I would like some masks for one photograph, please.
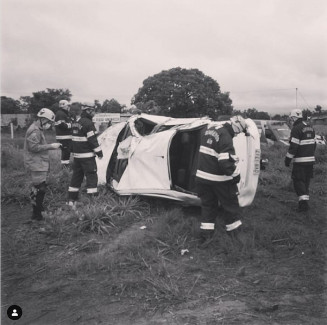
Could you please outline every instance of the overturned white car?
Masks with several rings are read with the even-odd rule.
[[[142,195],[160,197],[180,201],[186,204],[199,205],[201,200],[196,196],[195,177],[197,167],[198,153],[201,137],[201,133],[209,123],[222,124],[226,122],[214,122],[208,118],[187,118],[183,119],[160,116],[142,114],[132,116],[128,121],[119,123],[105,130],[98,139],[103,151],[104,156],[101,160],[97,159],[99,184],[108,184],[118,195]],[[240,206],[247,206],[253,201],[257,187],[260,168],[260,136],[256,125],[251,119],[247,119],[248,129],[248,135],[242,133],[233,138],[236,154],[239,158],[239,165],[241,172],[241,180],[239,184],[239,200]]]

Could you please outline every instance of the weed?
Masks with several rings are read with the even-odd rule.
[[[149,206],[137,197],[117,198],[113,195],[108,195],[108,193],[103,193],[79,209],[80,220],[77,225],[78,229],[83,232],[94,232],[98,234],[109,234],[110,230],[116,231],[120,231],[128,225],[143,218],[146,218],[149,214]]]

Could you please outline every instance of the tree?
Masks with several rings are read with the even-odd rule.
[[[232,101],[229,97],[229,93],[221,93],[219,84],[213,79],[205,75],[197,69],[183,69],[179,67],[163,71],[153,76],[149,77],[143,81],[143,86],[139,89],[137,94],[132,99],[131,104],[135,105],[143,111],[148,112],[151,106],[157,114],[166,116],[177,117],[199,117],[207,115],[212,118],[216,119],[220,115],[230,115],[233,109],[232,105]]]
[[[311,110],[307,109],[303,109],[302,112],[304,121],[305,119],[306,121],[309,117],[313,116],[311,115],[313,114]]]
[[[142,102],[138,102],[136,105],[137,109],[144,113],[156,115],[160,115],[161,109],[159,105],[153,100],[150,100],[145,103]]]
[[[322,108],[320,105],[316,105],[315,110],[318,114],[321,114]]]
[[[20,101],[5,96],[1,96],[1,114],[11,114],[24,113],[23,109],[22,111],[22,106],[20,102]]]
[[[49,108],[55,112],[58,108],[58,104],[60,100],[64,99],[70,101],[72,96],[71,92],[67,89],[53,89],[47,88],[46,91],[42,91],[34,92],[32,97],[30,96],[19,97],[23,103],[24,107],[27,108],[29,113],[35,114],[42,108]]]
[[[238,111],[233,111],[234,115],[241,115],[245,118],[257,119],[264,120],[268,120],[270,119],[270,115],[267,112],[259,111],[255,108],[247,108],[249,109],[242,111],[244,112]]]
[[[280,115],[282,114],[276,114],[272,116],[272,120],[287,121],[289,117],[290,116],[286,114]]]
[[[125,106],[126,105],[121,105],[118,101],[113,98],[109,100],[107,99],[104,101],[101,107],[101,112],[112,113],[120,113],[123,109]]]

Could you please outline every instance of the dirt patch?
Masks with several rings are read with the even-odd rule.
[[[214,246],[205,250],[190,245],[188,254],[168,254],[165,261],[165,268],[156,268],[147,257],[141,256],[138,263],[128,263],[126,258],[122,261],[119,256],[122,252],[126,254],[133,243],[138,243],[151,239],[154,225],[148,223],[146,229],[140,229],[144,222],[136,222],[109,240],[104,237],[91,236],[83,238],[84,246],[80,242],[80,238],[71,237],[60,241],[41,229],[47,226],[26,223],[29,219],[29,208],[11,204],[2,207],[2,296],[3,316],[9,305],[16,304],[22,306],[24,317],[16,323],[27,324],[188,324],[322,324],[326,321],[324,312],[326,293],[324,289],[325,271],[325,257],[321,248],[326,241],[326,232],[318,227],[320,216],[317,211],[294,221],[307,228],[311,227],[315,237],[315,241],[306,242],[306,237],[296,243],[296,238],[277,241],[273,252],[258,248],[248,255],[244,252],[235,259],[232,250],[223,252],[217,249],[219,238]],[[100,254],[107,256],[106,264],[112,262],[115,267],[106,267],[103,262],[96,270],[91,272],[86,265],[75,269],[71,266],[82,257],[94,261]],[[68,272],[63,272],[64,267],[57,273],[58,263],[66,263]],[[188,209],[185,214],[194,217],[200,212],[194,209],[193,216]],[[91,243],[92,249],[75,249],[79,247],[86,247],[85,243]],[[2,324],[11,324],[11,321],[2,316]]]

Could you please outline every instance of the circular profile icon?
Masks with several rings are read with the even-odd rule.
[[[21,318],[22,314],[22,310],[20,306],[16,305],[11,305],[7,310],[7,315],[9,319],[13,320],[17,320]]]

